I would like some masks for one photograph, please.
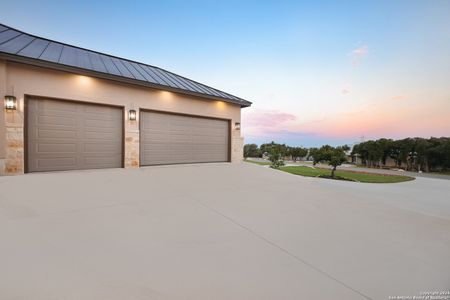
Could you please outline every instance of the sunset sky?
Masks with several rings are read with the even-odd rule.
[[[335,145],[382,137],[397,138],[412,136],[450,136],[450,1],[305,1],[123,1],[38,1],[2,0],[0,6],[0,22],[27,32],[95,50],[156,65],[251,101],[254,106],[243,110],[242,125],[246,143],[281,142],[292,145],[315,146],[327,143]]]

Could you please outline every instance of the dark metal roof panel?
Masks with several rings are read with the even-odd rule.
[[[198,90],[202,90],[205,92],[203,93],[208,93],[219,97],[223,97],[217,91],[211,88],[205,86],[196,82],[190,81]]]
[[[134,77],[132,74],[126,67],[122,62],[121,60],[114,57],[111,57],[111,59],[114,64],[118,69],[122,75],[123,76],[134,79]]]
[[[36,64],[40,61],[45,61],[53,63],[43,65],[66,70],[68,67],[89,71],[95,71],[109,79],[111,76],[122,77],[125,82],[136,82],[136,84],[145,84],[153,87],[172,90],[182,93],[192,94],[208,98],[220,99],[244,106],[248,106],[252,103],[184,77],[165,70],[160,68],[97,52],[65,44],[34,36],[14,29],[4,25],[0,24],[0,53],[14,55],[9,58],[15,60],[24,57],[19,61],[23,60],[28,63]],[[25,58],[35,60],[25,60]]]
[[[134,62],[129,62],[136,70],[137,71],[144,77],[145,77],[145,80],[152,83],[158,84],[158,81],[147,72],[142,66],[143,65],[138,64]]]
[[[139,80],[147,81],[147,80],[137,69],[132,66],[130,62],[125,60],[121,60],[121,61],[127,69],[133,76],[135,78]]]
[[[21,35],[21,33],[10,29],[11,30],[7,30],[0,33],[0,44],[2,44],[20,35]]]
[[[50,42],[40,39],[34,39],[31,43],[17,53],[20,55],[27,56],[25,57],[37,58],[41,55]]]
[[[58,63],[62,51],[63,45],[58,43],[52,42],[50,42],[50,43],[46,48],[39,58],[40,59],[53,62]]]
[[[167,81],[168,86],[172,87],[177,88],[183,89],[183,87],[175,82],[175,80],[174,80],[168,76],[163,72],[159,69],[158,68],[154,68],[153,71],[158,74],[163,78],[166,83]]]
[[[175,81],[182,86],[191,91],[199,93],[203,93],[206,91],[203,91],[194,85],[192,85],[189,81],[185,80],[179,76],[177,76],[174,74],[165,70],[159,68],[155,68],[158,72],[162,73],[166,78],[170,78],[173,81]]]
[[[100,59],[102,60],[105,65],[108,74],[114,74],[112,75],[122,76],[122,75],[119,70],[113,62],[110,57],[109,57],[105,55],[99,55]]]
[[[86,69],[93,69],[91,63],[90,63],[87,51],[80,49],[68,46],[64,46],[59,60],[58,62],[62,64],[76,67]]]
[[[88,56],[91,63],[93,69],[96,71],[104,73],[108,73],[108,71],[106,68],[106,67],[99,54],[94,52],[88,52]]]
[[[169,77],[172,78],[178,82],[179,82],[189,90],[199,93],[205,93],[206,91],[200,89],[187,80],[185,80],[181,77],[179,76],[175,76],[175,75],[165,71],[164,74]]]
[[[219,97],[223,97],[223,95],[221,93],[214,89],[203,85],[198,83],[195,83],[194,81],[194,83],[197,87],[201,89],[206,90],[206,92],[217,96]]]
[[[144,70],[148,72],[148,74],[154,78],[160,84],[164,86],[169,86],[169,83],[164,80],[164,78],[162,78],[160,74],[159,74],[154,71],[156,68],[146,65],[140,64],[140,65]]]
[[[88,54],[89,52],[85,50],[79,49],[77,49],[76,54],[78,66],[82,67],[80,68],[91,69],[92,71],[93,67]]]
[[[15,54],[27,46],[28,44],[34,40],[34,38],[27,35],[20,35],[8,41],[1,44],[0,45],[0,51],[3,51],[9,53]]]
[[[193,91],[194,92],[198,92],[198,89],[188,81],[187,80],[183,80],[183,78],[176,76],[172,76],[176,78],[175,79],[179,82],[189,90]]]

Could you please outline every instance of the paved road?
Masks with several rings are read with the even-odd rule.
[[[450,181],[424,178],[397,184],[368,184],[301,177],[251,164],[209,164],[205,165],[155,167],[132,170],[111,170],[30,175],[0,178],[0,299],[97,299],[259,299],[386,299],[390,296],[413,296],[425,291],[449,290],[450,283]]]

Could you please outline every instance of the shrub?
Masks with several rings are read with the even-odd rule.
[[[277,169],[284,165],[284,160],[283,162],[282,154],[278,151],[274,150],[270,152],[269,159],[271,162],[271,166],[269,167]]]

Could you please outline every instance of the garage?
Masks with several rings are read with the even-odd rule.
[[[16,175],[25,173],[112,168],[136,168],[153,165],[223,162],[240,163],[243,159],[243,139],[241,129],[241,111],[253,103],[221,90],[153,65],[83,48],[32,34],[0,24],[0,100],[4,104],[0,113],[0,175]]]
[[[26,100],[26,168],[28,172],[78,170],[86,169],[119,168],[123,166],[123,109],[118,107],[77,102],[33,97]]]
[[[140,164],[143,166],[167,164],[195,163],[216,162],[225,162],[230,161],[230,120],[208,118],[195,116],[143,110],[140,114]]]

